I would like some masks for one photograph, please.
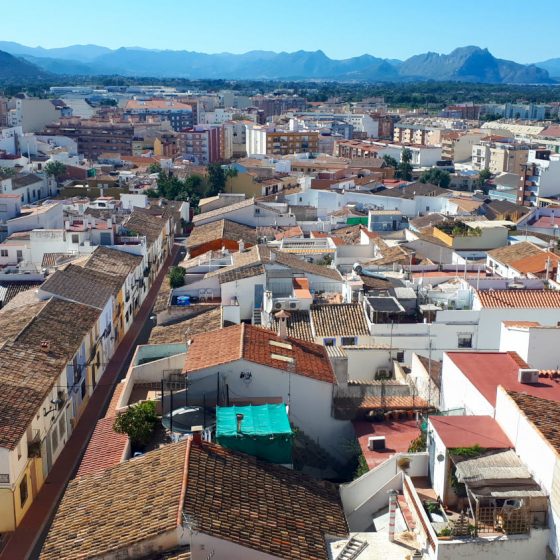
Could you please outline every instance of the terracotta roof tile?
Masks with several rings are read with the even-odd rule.
[[[526,257],[543,253],[542,249],[541,249],[532,243],[525,241],[491,250],[487,252],[488,256],[504,265],[509,265]]]
[[[560,308],[560,291],[548,290],[477,290],[477,294],[482,308],[500,308],[541,309]]]
[[[428,409],[432,407],[422,398],[413,396],[389,396],[383,397],[379,396],[369,396],[357,399],[351,398],[336,398],[336,405],[338,409],[342,409],[360,411],[387,410],[407,410]]]
[[[334,485],[314,480],[296,471],[258,461],[245,455],[230,451],[216,445],[206,443],[199,447],[192,445],[190,454],[185,503],[185,513],[191,513],[196,520],[199,531],[259,552],[287,560],[325,560],[329,558],[324,535],[347,536],[348,530],[338,492]]]
[[[334,383],[335,379],[331,364],[323,346],[293,338],[282,339],[272,331],[251,325],[241,324],[208,333],[200,334],[194,337],[191,344],[188,348],[184,371],[188,373],[228,363],[242,359],[273,368],[288,371],[293,368],[294,373],[324,382]],[[291,349],[271,344],[271,341],[291,346]],[[285,356],[287,360],[274,358],[273,355]]]
[[[186,242],[187,247],[191,248],[198,247],[216,240],[227,240],[236,241],[243,240],[245,243],[253,245],[257,243],[256,229],[227,220],[223,219],[217,221],[195,226],[192,231]]]
[[[508,391],[508,395],[513,399],[519,408],[555,449],[557,453],[560,453],[560,433],[558,429],[560,418],[560,402],[530,395],[522,392]]]
[[[178,514],[182,508],[181,501],[184,469],[188,442],[184,441],[176,444],[168,445],[139,457],[89,475],[77,477],[68,485],[40,555],[41,560],[56,560],[69,559],[78,560],[118,555],[118,551],[128,551],[133,546],[164,534],[176,532]]]
[[[76,476],[80,476],[103,472],[107,468],[117,465],[122,462],[126,455],[128,448],[128,437],[113,430],[114,417],[106,417],[98,421],[81,462]]]
[[[116,295],[122,287],[122,279],[118,277],[78,266],[74,264],[70,264],[64,270],[60,269],[50,276],[41,286],[41,291],[73,301],[100,309],[103,309],[110,297]]]
[[[99,311],[82,305],[53,298],[47,302],[14,310],[13,327],[4,330],[0,342],[0,439],[0,447],[11,449],[15,447],[66,365],[78,350],[86,334],[92,330],[99,316]],[[2,320],[11,318],[7,309],[0,316]],[[45,350],[44,343],[48,345]]]
[[[310,314],[308,310],[302,310],[300,311],[291,311],[287,312],[289,316],[287,319],[287,332],[288,336],[311,342],[314,341],[313,331],[312,331]],[[278,332],[278,321],[273,314],[271,329],[276,332]]]
[[[135,255],[122,251],[105,247],[98,246],[88,259],[84,267],[85,268],[121,278],[123,280],[142,263],[142,257],[139,255]]]
[[[158,536],[168,535],[169,550],[150,553],[149,558],[163,560],[184,560],[187,550],[179,545],[177,530],[178,524],[192,523],[196,531],[265,554],[288,560],[327,560],[326,535],[347,537],[348,531],[339,494],[335,486],[328,483],[317,481],[299,472],[259,461],[251,457],[205,442],[197,446],[190,438],[185,441],[164,446],[143,456],[109,468],[102,472],[78,477],[70,483],[62,500],[40,556],[40,560],[84,559],[118,555],[130,555],[137,547]]]
[[[558,266],[558,261],[560,260],[557,255],[548,251],[544,251],[540,254],[531,255],[510,263],[510,267],[521,273],[526,274],[532,273],[533,274],[544,273],[547,269],[547,262],[549,262],[549,272],[552,273]]]
[[[194,316],[173,324],[156,326],[151,332],[148,344],[185,343],[187,339],[197,334],[218,330],[222,327],[222,316],[220,307],[212,307],[207,310]]]
[[[368,336],[370,333],[363,308],[360,304],[347,303],[343,304],[323,305],[311,305],[311,314],[315,335],[320,337],[327,336]]]

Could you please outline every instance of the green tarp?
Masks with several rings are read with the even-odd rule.
[[[216,439],[219,444],[227,448],[243,452],[270,462],[283,464],[292,462],[292,441],[293,435],[286,410],[285,404],[266,404],[268,405],[248,406],[216,407]],[[243,415],[241,422],[240,431],[238,431],[238,413]]]
[[[366,216],[364,217],[351,217],[347,218],[347,225],[356,225],[360,224],[366,226],[367,228],[368,222],[368,217]]]

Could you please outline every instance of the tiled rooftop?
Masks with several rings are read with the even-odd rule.
[[[553,400],[549,400],[521,392],[512,391],[508,391],[508,395],[513,399],[519,408],[555,449],[557,453],[560,453],[560,433],[558,428],[560,420],[560,402]]]
[[[145,236],[148,242],[152,243],[157,240],[165,226],[165,220],[155,215],[136,209],[130,216],[128,220],[124,223],[124,227],[128,230],[139,235]]]
[[[185,343],[188,338],[201,333],[218,330],[222,327],[221,307],[211,307],[206,311],[173,324],[156,326],[152,329],[148,344]]]
[[[175,531],[181,520],[185,464],[187,457],[187,442],[168,445],[139,457],[89,475],[77,477],[68,485],[42,550],[40,560],[84,559],[104,557],[169,532]]]
[[[542,253],[541,249],[532,243],[525,241],[491,250],[487,252],[490,257],[504,265],[509,265],[526,257]]]
[[[97,271],[106,274],[118,277],[123,280],[141,264],[142,260],[141,256],[114,249],[98,246],[86,262],[84,268]]]
[[[279,558],[290,560],[326,560],[328,556],[324,535],[347,535],[348,531],[338,491],[335,486],[312,479],[296,471],[258,461],[245,455],[232,452],[216,445],[205,444],[201,447],[191,446],[184,511],[195,518],[200,532]]]
[[[58,270],[45,281],[41,287],[42,291],[80,303],[101,309],[103,309],[110,297],[116,295],[120,290],[122,286],[122,279],[114,276],[72,264],[71,264],[63,270]]]
[[[298,311],[291,311],[287,312],[289,316],[287,319],[287,332],[288,336],[312,342],[314,341],[313,330],[312,332],[310,313],[308,310],[300,310]],[[278,320],[272,315],[272,324],[271,329],[278,333]]]
[[[550,290],[513,290],[479,290],[476,292],[482,308],[498,308],[541,309],[560,308],[560,291]]]
[[[187,247],[191,248],[200,246],[213,241],[225,239],[235,241],[243,240],[246,244],[256,244],[257,240],[255,229],[241,224],[238,224],[229,220],[222,219],[214,222],[195,226],[186,242]]]
[[[170,549],[149,555],[152,559],[182,560],[187,550],[178,546],[176,532],[177,526],[192,523],[195,531],[265,554],[288,560],[327,560],[326,535],[347,536],[348,530],[336,486],[314,480],[296,471],[258,461],[251,457],[208,443],[197,445],[189,439],[178,443],[166,445],[143,456],[109,468],[102,472],[78,477],[69,484],[48,535],[40,559],[48,560],[99,558],[118,553],[129,554],[134,547],[163,534],[169,534]]]
[[[48,394],[67,363],[77,351],[84,337],[93,327],[98,318],[99,311],[79,304],[55,299],[51,299],[48,303],[20,308],[13,311],[13,326],[5,330],[0,341],[0,408],[0,446],[11,449],[18,443],[38,409]],[[5,310],[0,317],[10,319],[9,310]],[[44,342],[48,345],[45,351]]]
[[[293,369],[293,373],[333,384],[335,379],[332,367],[323,346],[293,338],[281,339],[273,331],[245,324],[240,324],[212,332],[200,334],[193,337],[192,342],[188,350],[184,370],[188,373],[228,363],[242,359],[269,367],[286,371]],[[208,348],[213,348],[214,352],[209,352]]]
[[[81,462],[76,476],[80,476],[99,473],[110,467],[117,465],[124,459],[128,446],[128,436],[113,431],[114,417],[109,416],[98,420],[97,424],[89,442]]]
[[[359,304],[345,303],[346,304],[328,305],[315,305],[311,306],[311,316],[316,336],[362,336],[370,334],[363,307]]]

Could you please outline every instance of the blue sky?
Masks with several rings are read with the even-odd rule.
[[[531,21],[530,4],[525,0],[279,0],[272,2],[259,0],[58,0],[54,3],[43,0],[26,0],[21,9],[10,11],[9,24],[1,27],[0,39],[14,41],[31,46],[55,47],[91,43],[116,48],[122,46],[140,46],[148,48],[193,50],[211,53],[225,51],[239,53],[257,49],[281,51],[316,50],[321,49],[331,58],[344,58],[367,53],[377,56],[402,59],[425,51],[448,52],[457,46],[476,45],[488,48],[496,56],[523,62],[532,62],[560,56],[557,17],[540,14],[536,26]]]

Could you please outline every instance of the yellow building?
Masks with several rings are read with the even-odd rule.
[[[13,531],[19,524],[40,490],[47,475],[67,442],[91,391],[88,385],[87,358],[90,354],[92,335],[95,331],[100,311],[87,306],[54,298],[11,310],[5,309],[0,317],[0,334],[3,344],[0,350],[0,409],[2,413],[0,417],[0,533]]]

